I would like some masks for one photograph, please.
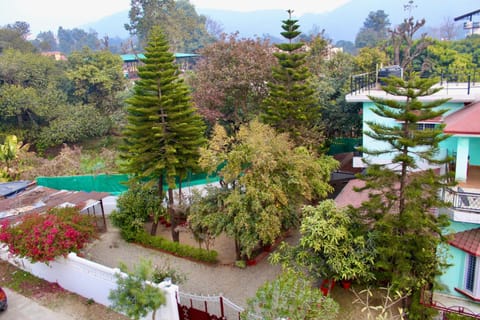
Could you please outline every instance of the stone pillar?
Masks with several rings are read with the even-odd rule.
[[[468,159],[469,153],[469,137],[459,137],[457,141],[457,145],[456,166],[455,177],[456,181],[461,182],[466,182],[467,180]]]

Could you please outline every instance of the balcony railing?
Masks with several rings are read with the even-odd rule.
[[[421,78],[428,78],[435,77],[439,79],[439,85],[443,87],[446,90],[453,90],[457,91],[460,89],[470,95],[472,90],[480,88],[480,69],[475,69],[469,70],[468,73],[463,70],[450,70],[437,69],[426,72],[424,71],[417,71]],[[350,91],[352,95],[361,94],[366,91],[368,92],[372,89],[379,88],[378,83],[379,79],[378,75],[375,71],[373,72],[352,75],[350,81]]]
[[[446,304],[439,301],[434,297],[434,292],[425,288],[421,290],[420,303],[427,307],[433,308],[440,311],[443,319],[446,319],[446,314],[457,314],[470,317],[476,319],[480,319],[480,313],[478,313],[474,310],[470,309],[470,306],[466,305],[456,305],[455,306],[456,302]]]
[[[457,210],[476,213],[480,213],[480,193],[466,192],[459,187],[457,191],[450,188],[444,188],[442,195],[443,200],[452,204],[451,208]]]

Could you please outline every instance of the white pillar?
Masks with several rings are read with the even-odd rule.
[[[468,159],[469,153],[469,138],[465,137],[459,137],[457,141],[457,145],[456,166],[455,177],[456,181],[462,182],[466,182],[467,180]]]

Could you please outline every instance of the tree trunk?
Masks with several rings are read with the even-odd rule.
[[[171,227],[172,241],[177,242],[179,242],[179,232],[176,227],[177,227],[177,221],[175,211],[173,208],[174,200],[173,191],[170,187],[168,190],[168,210],[170,218]]]
[[[153,219],[150,232],[150,235],[155,236],[157,231],[160,213],[161,211],[161,209],[159,209],[160,211],[156,213],[153,214]],[[163,176],[161,176],[162,177],[159,177],[158,184],[159,196],[161,200],[163,197]]]
[[[235,241],[235,246],[236,260],[240,260],[242,259],[240,249],[240,245],[238,240],[236,238]]]

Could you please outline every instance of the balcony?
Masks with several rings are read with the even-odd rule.
[[[480,319],[480,305],[474,302],[470,301],[466,299],[459,298],[444,294],[430,291],[432,290],[422,289],[420,303],[428,307],[430,307],[440,311],[441,312],[441,316],[445,316],[447,314],[459,314],[459,315],[471,317],[475,319]]]

